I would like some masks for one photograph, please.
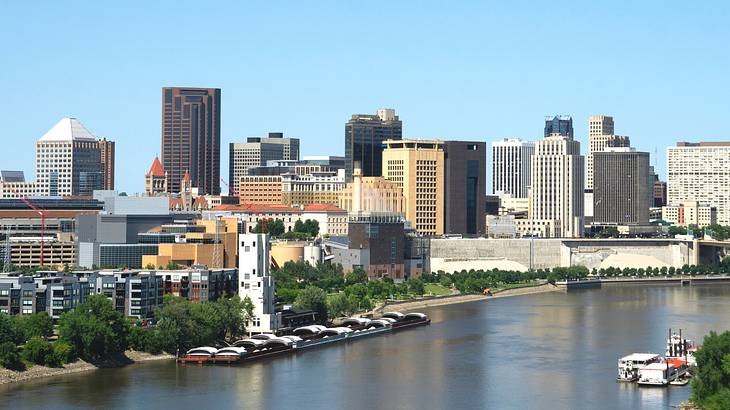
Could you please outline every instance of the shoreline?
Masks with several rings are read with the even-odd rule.
[[[393,311],[401,311],[406,312],[419,309],[463,303],[500,298],[542,293],[551,292],[561,292],[566,291],[559,287],[548,283],[539,285],[508,289],[498,291],[491,296],[476,294],[465,294],[451,295],[419,300],[390,303],[375,310],[380,314]]]
[[[119,368],[140,363],[163,360],[172,360],[176,356],[164,353],[157,355],[142,352],[132,351],[128,351],[124,353],[128,362],[115,362],[110,365],[95,365],[84,361],[80,359],[72,363],[67,364],[62,367],[54,368],[40,365],[36,365],[22,372],[0,368],[0,386],[9,385],[14,383],[32,381],[49,377],[74,374],[105,368]]]

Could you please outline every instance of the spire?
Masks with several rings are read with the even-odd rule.
[[[164,177],[165,175],[165,171],[158,157],[155,157],[155,158],[146,176]]]
[[[187,169],[184,175],[182,180],[186,182],[192,181],[189,173]]]

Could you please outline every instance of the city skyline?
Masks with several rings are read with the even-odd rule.
[[[27,180],[34,180],[33,160],[35,140],[62,117],[77,117],[100,137],[116,141],[117,190],[142,193],[145,169],[160,151],[159,90],[165,86],[222,88],[221,175],[227,175],[228,143],[278,130],[302,140],[302,155],[344,155],[343,125],[353,113],[369,113],[380,107],[393,107],[403,122],[403,138],[474,140],[488,143],[511,136],[534,141],[541,138],[544,115],[567,114],[573,116],[575,135],[586,154],[589,114],[612,115],[619,124],[615,133],[631,136],[635,148],[649,152],[661,178],[666,179],[666,148],[678,141],[714,141],[728,138],[730,127],[722,119],[729,106],[725,96],[728,56],[715,53],[730,30],[721,23],[728,14],[711,6],[690,8],[634,9],[632,15],[623,15],[620,4],[610,9],[592,8],[567,14],[542,8],[511,10],[507,7],[464,4],[446,7],[428,5],[416,11],[406,2],[389,8],[393,23],[385,22],[379,32],[360,29],[352,22],[377,17],[378,10],[360,11],[354,16],[343,6],[282,6],[240,8],[234,5],[198,10],[202,17],[214,17],[220,22],[211,31],[194,40],[193,46],[206,49],[214,63],[185,60],[179,45],[158,54],[173,18],[155,27],[157,9],[133,19],[127,9],[108,14],[92,3],[70,12],[60,5],[3,4],[4,15],[34,14],[36,25],[53,28],[59,19],[69,23],[49,37],[47,30],[31,30],[18,18],[0,28],[2,34],[25,33],[24,43],[8,44],[7,61],[53,61],[53,70],[46,64],[27,63],[22,70],[7,70],[1,79],[7,96],[0,108],[8,120],[4,141],[15,155],[3,160],[3,169],[25,170]],[[595,41],[615,46],[614,63],[598,67],[588,59]],[[593,33],[585,21],[600,14],[625,28],[619,33]],[[361,64],[358,48],[347,46],[367,41],[379,44],[380,54],[370,57],[373,64]],[[714,61],[680,69],[667,64],[665,57],[680,49],[688,61]],[[543,17],[533,30],[524,32],[508,22],[536,18],[538,13]],[[314,17],[341,36],[306,31]],[[427,30],[415,21],[444,22],[441,30]],[[551,14],[560,15],[564,24],[558,27],[548,23]],[[89,30],[122,33],[118,35],[87,36]],[[395,21],[405,20],[413,31],[405,33]],[[533,60],[543,61],[543,69],[527,68]],[[268,33],[262,46],[253,40],[262,32]],[[81,66],[76,62],[91,54],[96,58]],[[693,118],[689,121],[654,121],[666,118]],[[300,59],[296,69],[285,63],[292,58]],[[174,18],[185,16],[181,11],[169,10]],[[332,44],[322,48],[323,34]],[[276,33],[264,30],[276,22]],[[564,53],[553,53],[553,47],[564,47]],[[488,166],[486,182],[491,181],[491,170]],[[113,86],[115,98],[107,98]]]

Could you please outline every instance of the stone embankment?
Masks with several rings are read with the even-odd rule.
[[[561,289],[554,285],[548,283],[541,285],[501,290],[496,292],[491,296],[482,295],[478,294],[452,295],[415,300],[398,302],[389,302],[375,311],[376,314],[392,311],[402,311],[404,312],[431,307],[461,303],[507,297],[556,291],[561,291]]]
[[[24,371],[16,371],[0,368],[0,385],[10,383],[32,380],[47,377],[64,375],[89,371],[97,369],[101,367],[120,367],[131,364],[150,361],[161,360],[169,360],[174,359],[173,355],[166,354],[154,355],[142,352],[131,351],[127,351],[123,360],[107,362],[102,365],[96,365],[80,360],[67,364],[62,367],[55,368],[38,365],[33,366]]]

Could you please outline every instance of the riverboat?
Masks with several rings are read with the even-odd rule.
[[[667,341],[666,355],[667,359],[680,359],[685,361],[688,366],[696,366],[696,359],[695,355],[700,346],[695,345],[694,341],[690,339],[686,339],[682,337],[682,330],[679,328],[679,333],[673,332],[669,328],[669,335]]]
[[[666,386],[673,382],[678,382],[686,377],[688,366],[684,360],[676,359],[665,359],[659,362],[651,363],[646,366],[639,368],[639,375],[638,384],[645,386]]]
[[[659,362],[661,358],[658,354],[650,353],[634,353],[618,359],[618,374],[617,381],[633,382],[639,379],[639,369],[653,363]]]

